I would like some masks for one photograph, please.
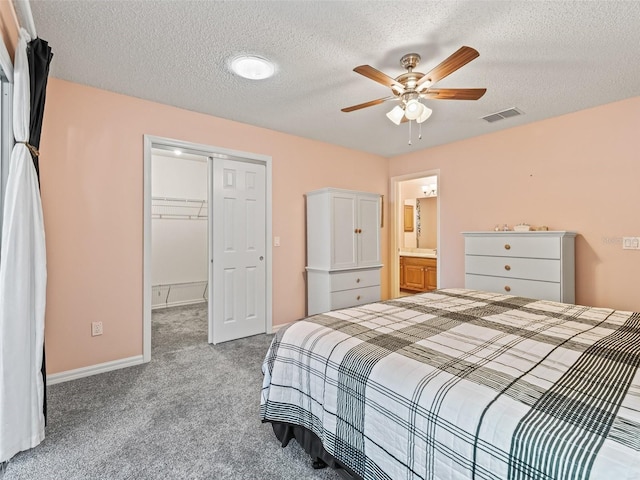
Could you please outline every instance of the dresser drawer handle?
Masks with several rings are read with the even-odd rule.
[[[357,300],[360,300],[361,298],[361,297],[359,294],[357,297]]]
[[[505,265],[505,270],[510,271],[511,269],[510,265]]]
[[[504,287],[505,291],[509,292],[511,291],[511,287],[510,286],[506,286]]]
[[[360,283],[361,279],[360,281],[360,278],[357,278],[356,283]]]
[[[511,246],[509,244],[505,244],[504,247],[506,250],[510,250]]]

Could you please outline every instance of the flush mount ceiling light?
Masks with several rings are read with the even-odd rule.
[[[234,73],[244,78],[255,80],[265,79],[271,77],[275,72],[275,67],[273,63],[262,57],[250,55],[242,55],[234,58],[231,63],[231,68]]]

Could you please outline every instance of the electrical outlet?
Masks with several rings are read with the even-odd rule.
[[[274,238],[273,245],[275,247],[279,247],[280,245],[280,238],[279,236],[275,236]]]
[[[640,237],[623,237],[623,243],[622,248],[625,249],[636,249],[636,250],[640,249]]]
[[[91,332],[92,336],[98,336],[103,334],[103,324],[100,320],[100,322],[92,322],[91,327],[92,325],[92,329]]]

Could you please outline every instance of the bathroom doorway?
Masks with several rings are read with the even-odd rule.
[[[391,298],[434,290],[439,287],[440,254],[439,241],[440,237],[439,220],[440,205],[439,196],[439,170],[434,170],[391,178],[391,190],[393,202],[392,211],[393,216],[392,223],[393,230],[391,260]]]

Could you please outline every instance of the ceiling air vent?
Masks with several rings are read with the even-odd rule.
[[[514,107],[482,117],[486,122],[492,123],[504,119],[516,116],[522,115],[524,112]]]

